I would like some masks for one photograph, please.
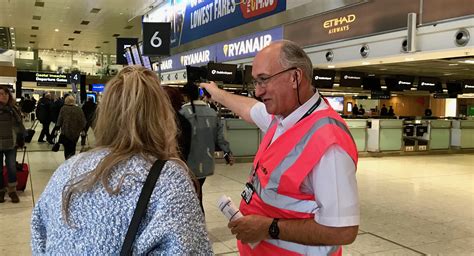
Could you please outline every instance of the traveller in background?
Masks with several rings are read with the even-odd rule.
[[[352,109],[352,115],[355,116],[359,115],[359,109],[357,105],[358,104],[354,104],[353,108]]]
[[[31,238],[33,255],[39,254],[76,255],[119,255],[122,245],[143,186],[153,163],[158,159],[166,161],[152,194],[144,218],[136,235],[132,255],[213,255],[204,220],[190,175],[185,164],[179,158],[176,139],[177,130],[174,113],[168,98],[159,83],[159,79],[154,72],[138,66],[127,66],[108,82],[102,99],[98,108],[95,128],[96,146],[93,150],[75,156],[64,163],[56,170],[32,212]]]
[[[61,109],[56,125],[56,127],[61,129],[61,133],[58,139],[60,143],[64,145],[64,155],[66,160],[75,154],[77,142],[81,133],[86,125],[86,119],[83,112],[80,107],[75,105],[75,98],[70,95],[65,98],[64,106]]]
[[[16,108],[13,96],[8,87],[0,85],[0,152],[2,167],[3,165],[3,159],[5,159],[5,165],[7,170],[8,176],[7,188],[5,188],[5,184],[3,172],[0,175],[0,203],[5,202],[4,196],[7,192],[13,203],[17,203],[20,201],[16,191],[17,180],[16,171],[16,160],[17,148],[24,148],[24,137],[25,129],[22,120],[20,111]]]
[[[28,94],[26,94],[22,104],[21,105],[21,112],[25,115],[23,116],[28,117],[29,120],[30,118],[31,114],[35,109],[35,103],[30,97]],[[33,121],[35,120],[30,120]]]
[[[52,119],[51,106],[52,102],[51,98],[51,94],[47,93],[39,100],[36,109],[36,114],[37,118],[42,125],[42,129],[39,137],[38,142],[45,142],[45,137],[48,142],[51,138],[49,127],[51,123]]]
[[[86,126],[84,130],[81,134],[81,146],[84,146],[86,143],[87,134],[89,129],[93,124],[95,116],[97,105],[94,101],[92,97],[88,97],[86,102],[83,104],[82,109],[86,119]]]
[[[392,106],[389,106],[389,109],[387,115],[390,116],[395,116],[394,110]]]
[[[365,114],[365,110],[363,106],[364,105],[360,105],[359,111],[359,115],[363,115],[362,116]]]
[[[428,109],[425,109],[424,114],[426,117],[431,117],[432,115],[432,110],[430,108],[426,108]]]
[[[376,105],[374,109],[372,109],[372,116],[377,116],[379,113],[378,105],[377,107]]]
[[[253,167],[243,192],[240,210],[244,216],[230,222],[228,226],[237,239],[240,255],[342,255],[341,245],[353,243],[357,235],[359,222],[359,206],[356,177],[355,173],[358,159],[356,147],[345,122],[318,93],[314,92],[311,84],[313,67],[311,61],[302,48],[290,41],[283,40],[272,43],[260,51],[253,60],[252,73],[255,96],[262,98],[263,103],[251,98],[232,94],[218,88],[214,82],[200,84],[212,95],[212,99],[227,107],[248,122],[256,124],[265,135],[260,145],[254,161]]]
[[[206,178],[214,173],[215,166],[214,155],[216,145],[220,147],[224,152],[225,158],[228,164],[232,165],[234,160],[230,148],[229,144],[225,139],[223,133],[223,127],[220,118],[218,118],[216,111],[211,108],[207,103],[199,99],[199,89],[194,83],[187,83],[184,89],[190,100],[190,103],[185,104],[179,112],[188,120],[191,125],[192,129],[191,146],[189,155],[186,162],[197,178],[200,184],[201,191]],[[201,207],[204,213],[204,208],[202,202],[202,195],[200,198]]]
[[[191,125],[187,119],[179,112],[184,102],[184,98],[178,88],[172,87],[164,87],[165,91],[169,98],[172,106],[175,112],[175,116],[177,121],[178,135],[178,147],[182,161],[186,161],[189,155],[191,143],[192,134],[192,130]]]
[[[385,105],[386,104],[383,104],[380,112],[380,116],[386,116],[388,115],[388,111]]]

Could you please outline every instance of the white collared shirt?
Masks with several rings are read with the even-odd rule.
[[[334,145],[329,147],[319,162],[305,179],[301,186],[301,192],[314,194],[319,207],[315,213],[315,221],[322,225],[334,227],[354,226],[359,225],[360,219],[360,215],[358,194],[355,169],[356,167],[350,156],[338,145]],[[320,96],[317,91],[310,99],[285,118],[276,115],[278,126],[274,136],[272,142],[298,122],[312,106],[316,103]],[[264,133],[267,132],[272,120],[272,115],[267,113],[264,103],[259,102],[252,107],[250,113],[251,117],[254,122]],[[323,99],[315,111],[319,111],[329,108]]]

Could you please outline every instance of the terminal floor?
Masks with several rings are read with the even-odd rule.
[[[344,246],[344,255],[474,255],[474,154],[456,154],[452,155],[387,157],[375,158],[361,158],[357,172],[361,209],[361,222],[358,237],[352,245]],[[40,151],[49,147],[45,144],[36,146],[34,141],[30,147],[37,150],[28,153],[27,160],[31,167],[31,183],[24,192],[20,192],[21,203],[13,204],[8,200],[0,206],[0,255],[30,255],[30,217],[32,208],[54,171],[63,161],[63,152]],[[215,253],[222,255],[237,255],[236,240],[227,228],[227,222],[215,205],[217,198],[224,194],[232,197],[234,201],[238,201],[251,164],[247,163],[239,163],[230,167],[223,164],[217,164],[216,173],[207,179],[204,188],[204,195],[207,225]]]

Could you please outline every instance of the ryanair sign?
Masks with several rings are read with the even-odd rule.
[[[333,34],[351,30],[350,24],[356,21],[356,15],[354,14],[350,14],[348,15],[332,19],[326,20],[323,23],[323,27],[328,30],[328,34]]]
[[[246,58],[255,56],[257,53],[272,42],[283,38],[283,31],[281,27],[274,29],[245,36],[229,41],[221,43],[216,45],[217,51],[217,62],[223,62],[238,59]]]

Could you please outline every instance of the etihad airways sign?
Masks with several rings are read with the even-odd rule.
[[[257,53],[272,42],[283,38],[283,31],[282,27],[273,29],[237,38],[232,40],[217,44],[216,46],[217,50],[217,62],[223,62],[238,59],[246,58],[255,56]]]
[[[356,15],[355,14],[351,14],[344,16],[331,19],[330,19],[323,21],[323,27],[328,30],[328,34],[332,34],[341,32],[348,31],[351,29],[350,24],[356,21]]]

